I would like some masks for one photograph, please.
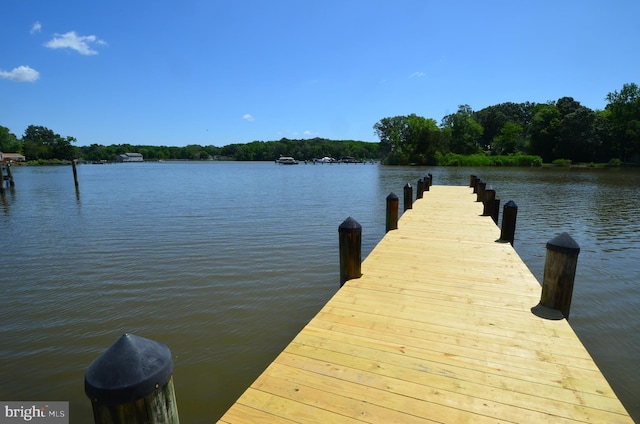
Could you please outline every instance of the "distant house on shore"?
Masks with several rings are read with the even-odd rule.
[[[26,160],[25,156],[17,153],[6,153],[0,152],[0,162],[22,162]]]
[[[138,153],[123,153],[125,154],[120,154],[117,158],[118,163],[119,162],[143,162],[143,158],[142,154]]]

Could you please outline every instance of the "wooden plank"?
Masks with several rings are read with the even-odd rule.
[[[387,234],[363,262],[361,278],[348,281],[294,339],[223,417],[220,422],[374,422],[583,423],[632,423],[630,417],[565,319],[544,319],[532,313],[540,298],[540,284],[508,243],[498,243],[499,230],[490,218],[481,216],[482,208],[469,188],[433,186],[399,221],[399,228]]]

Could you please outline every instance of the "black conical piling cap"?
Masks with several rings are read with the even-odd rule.
[[[546,248],[550,250],[558,252],[563,253],[578,255],[580,251],[580,247],[568,233],[564,232],[557,236],[548,242],[547,241]]]
[[[132,402],[148,395],[168,382],[173,372],[173,364],[170,351],[164,344],[130,334],[124,334],[95,360],[88,367],[85,374],[85,393],[93,401],[106,405],[118,405]]]
[[[361,232],[362,228],[360,224],[357,221],[350,217],[348,217],[339,227],[339,232],[342,233],[346,233]]]
[[[517,207],[516,203],[512,200],[511,200],[504,204],[504,208],[511,209],[517,209]]]
[[[397,195],[395,193],[392,192],[387,196],[386,200],[390,201],[391,200],[397,200],[399,199]]]

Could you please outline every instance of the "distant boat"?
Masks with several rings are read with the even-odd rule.
[[[336,159],[330,157],[326,157],[326,156],[322,158],[315,158],[314,157],[313,162],[318,163],[335,163],[337,162]]]
[[[298,160],[297,162],[293,157],[281,156],[280,157],[276,162],[276,163],[284,165],[294,165],[298,164]]]

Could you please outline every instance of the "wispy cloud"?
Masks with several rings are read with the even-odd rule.
[[[410,78],[417,78],[422,77],[426,75],[424,72],[415,72],[408,77]]]
[[[303,132],[303,135],[306,137],[315,137],[319,135],[319,133],[318,132],[314,132],[307,130]]]
[[[31,28],[30,31],[31,34],[39,33],[41,31],[42,27],[41,23],[37,21],[37,22],[34,23]]]
[[[39,72],[28,66],[19,66],[10,71],[5,71],[0,69],[0,78],[3,78],[18,82],[33,82],[39,79]]]
[[[53,38],[44,45],[47,47],[53,49],[61,49],[68,48],[74,50],[83,55],[95,55],[99,53],[91,46],[96,45],[106,45],[107,43],[102,40],[98,39],[95,35],[81,36],[74,31],[71,31],[64,34],[55,34]]]
[[[250,114],[244,114],[242,118],[247,121],[253,121],[256,119]]]

